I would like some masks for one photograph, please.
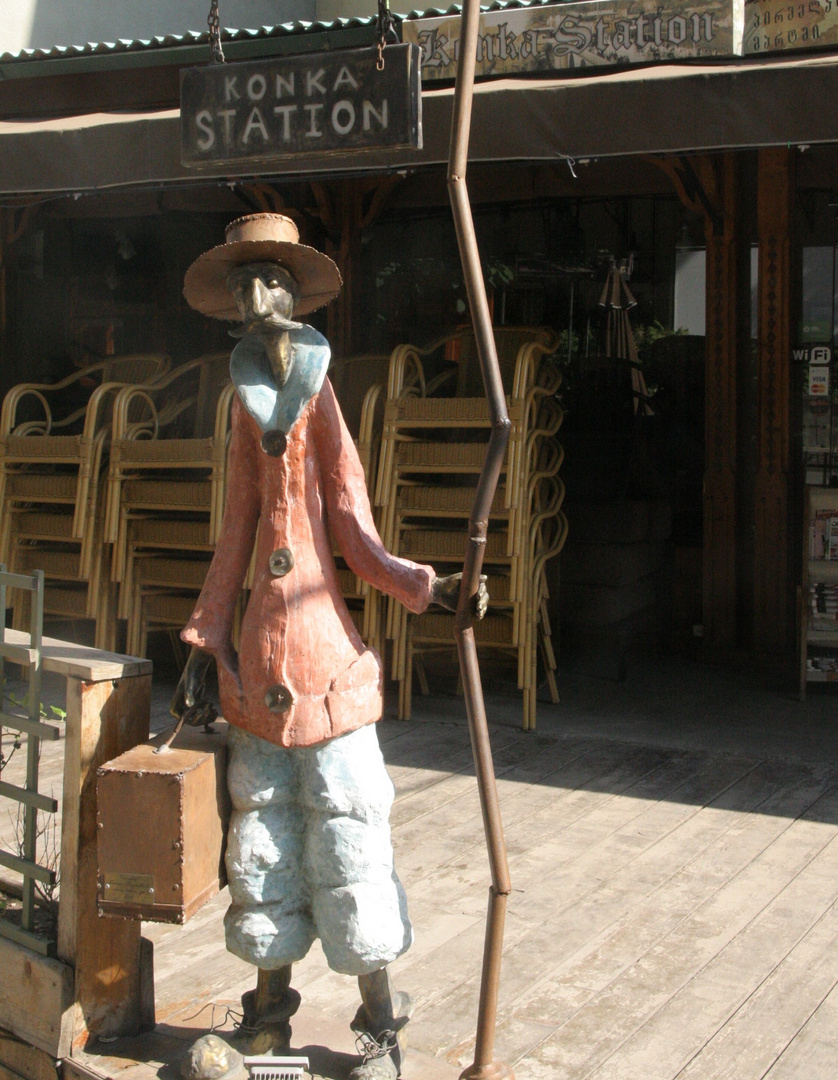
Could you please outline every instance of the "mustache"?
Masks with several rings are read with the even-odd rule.
[[[230,337],[241,338],[249,334],[257,334],[273,331],[282,331],[302,328],[305,324],[290,320],[275,314],[265,317],[253,316],[240,326],[227,331]]]

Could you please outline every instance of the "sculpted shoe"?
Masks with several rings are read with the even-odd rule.
[[[233,1080],[240,1075],[245,1076],[243,1057],[272,1054],[281,1055],[289,1053],[291,1036],[290,1018],[299,1008],[301,998],[296,990],[287,989],[281,1001],[275,1003],[269,1012],[259,1013],[255,1011],[256,990],[247,992],[242,996],[243,1017],[234,1034],[226,1039],[212,1033],[201,1037],[193,1044],[181,1061],[180,1071],[184,1080]]]
[[[296,1013],[302,1000],[298,991],[289,988],[285,992],[282,1000],[275,1003],[269,1012],[260,1013],[255,1010],[256,991],[248,991],[242,997],[243,1017],[234,1036],[229,1040],[232,1046],[243,1056],[274,1054],[287,1054],[290,1048],[291,1034],[290,1017]]]
[[[350,1072],[348,1080],[397,1080],[406,1057],[407,1049],[406,1026],[414,1010],[413,999],[405,992],[393,992],[392,997],[392,1020],[386,1022],[391,1026],[382,1028],[369,1018],[366,1007],[361,1004],[350,1026],[357,1036],[358,1049],[364,1060]]]
[[[350,1072],[348,1080],[397,1080],[399,1074],[398,1067],[389,1051],[384,1050],[383,1055],[369,1058],[365,1056],[364,1061]]]

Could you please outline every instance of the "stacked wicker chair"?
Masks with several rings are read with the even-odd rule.
[[[389,356],[377,353],[352,355],[333,362],[328,371],[328,376],[340,403],[342,415],[358,451],[368,491],[372,488],[377,467]],[[381,622],[382,597],[349,568],[337,544],[333,542],[332,546],[340,589],[356,628],[365,642],[381,652],[384,645]]]
[[[177,630],[187,621],[201,587],[218,537],[223,512],[230,411],[234,389],[229,377],[229,352],[206,355],[179,367],[155,387],[128,387],[118,395],[114,408],[114,426],[110,456],[105,537],[113,545],[111,577],[119,586],[118,617],[127,620],[127,652],[145,656],[150,630]]]
[[[542,656],[553,701],[558,700],[547,600],[545,566],[562,548],[568,527],[561,508],[565,490],[558,475],[563,454],[556,437],[564,415],[556,398],[562,377],[549,358],[558,343],[553,331],[533,328],[497,328],[496,339],[511,425],[510,439],[490,520],[484,564],[491,601],[490,614],[474,628],[478,646],[513,656],[517,663],[517,683],[523,694],[523,727],[535,727],[538,651]],[[476,480],[482,467],[491,426],[470,331],[458,334],[458,367],[432,382],[426,381],[422,351],[401,345],[391,357],[376,497],[383,541],[393,553],[433,565],[441,573],[461,568]],[[392,642],[392,675],[399,685],[399,716],[410,717],[414,669],[426,693],[422,657],[429,652],[451,652],[454,640],[453,615],[434,611],[414,617],[392,601],[387,608],[386,635]],[[442,396],[454,381],[457,394]]]
[[[16,573],[45,570],[44,611],[48,617],[66,619],[93,619],[96,623],[96,645],[107,648],[112,637],[113,590],[109,588],[107,568],[103,568],[102,499],[115,396],[128,384],[154,384],[166,375],[171,364],[167,356],[152,354],[113,357],[86,367],[55,384],[19,384],[6,394],[0,415],[0,562]],[[27,595],[12,594],[14,627],[27,626]]]
[[[152,393],[144,388],[122,393],[116,403],[108,498],[107,535],[113,544],[112,576],[119,584],[119,617],[127,620],[127,651],[145,656],[151,631],[168,631],[177,650],[177,631],[187,623],[205,578],[219,534],[224,507],[230,407],[236,390],[229,380],[229,353],[208,356],[178,369]],[[365,642],[382,647],[381,597],[347,567],[336,549],[339,581],[351,614]],[[383,407],[383,386],[373,383],[361,400],[356,442],[369,485],[376,466]],[[379,369],[365,363],[354,367],[370,383]],[[251,569],[240,599],[236,628],[246,604]]]
[[[341,592],[354,623],[365,643],[383,654],[384,648],[383,621],[383,599],[380,593],[359,577],[348,567],[337,545],[333,543],[333,549]],[[382,383],[372,383],[364,394],[355,442],[363,469],[368,491],[371,492],[377,470],[381,441],[381,430],[385,389]],[[376,367],[372,366],[366,375],[374,377]]]

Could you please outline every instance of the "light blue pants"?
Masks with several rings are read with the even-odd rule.
[[[313,747],[285,749],[231,726],[229,733],[228,785],[233,807],[228,834],[226,861],[232,904],[225,915],[226,947],[237,956],[263,969],[277,969],[302,959],[319,936],[330,968],[348,975],[367,974],[384,966],[408,949],[413,940],[404,891],[394,871],[389,816],[394,790],[381,754],[374,725],[370,725]]]

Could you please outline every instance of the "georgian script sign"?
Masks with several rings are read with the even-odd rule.
[[[255,163],[284,157],[387,148],[421,148],[421,83],[418,47],[408,44],[385,47],[383,71],[376,69],[377,53],[374,48],[318,53],[242,63],[215,64],[181,71],[181,154],[183,165],[197,166],[227,162]]]
[[[796,2],[776,0],[746,0],[745,17],[745,53],[750,55],[772,52],[812,48],[834,47],[838,41],[838,0],[800,0]]]
[[[481,76],[527,73],[550,74],[557,71],[595,66],[742,54],[744,0],[673,0],[665,5],[656,0],[590,0],[580,3],[565,3],[481,14],[476,75]],[[422,79],[454,79],[459,43],[461,19],[457,14],[436,18],[403,21],[402,38],[422,48]]]

